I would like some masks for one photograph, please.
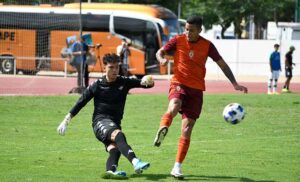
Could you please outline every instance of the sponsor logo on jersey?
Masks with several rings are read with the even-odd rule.
[[[109,88],[110,87],[100,86],[100,89],[104,90],[108,90]]]
[[[190,59],[192,59],[194,55],[194,51],[192,49],[191,51],[190,49],[189,54]]]

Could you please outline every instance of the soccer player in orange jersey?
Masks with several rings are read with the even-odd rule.
[[[181,166],[189,148],[190,140],[194,124],[199,117],[201,112],[203,101],[203,91],[205,91],[205,77],[206,71],[205,64],[208,57],[213,59],[221,69],[232,84],[235,89],[247,93],[247,88],[238,84],[230,68],[222,58],[213,44],[199,35],[202,29],[202,21],[201,17],[196,16],[192,16],[187,19],[185,27],[185,33],[181,35],[176,36],[169,41],[165,46],[158,50],[156,56],[161,65],[166,65],[168,61],[165,57],[168,53],[174,52],[174,76],[172,77],[169,92],[169,102],[168,109],[161,118],[160,127],[156,135],[154,142],[154,146],[160,147],[161,143],[166,135],[174,117],[179,112],[182,116],[181,135],[179,139],[178,148],[175,164],[171,172],[172,176],[183,179],[183,175],[181,171]]]

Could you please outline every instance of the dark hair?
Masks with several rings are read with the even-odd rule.
[[[192,15],[194,16],[190,16],[187,20],[187,23],[195,25],[200,28],[202,27],[202,18],[200,16]]]
[[[279,47],[279,44],[274,44],[274,47]]]
[[[120,57],[114,53],[107,53],[109,54],[105,54],[103,58],[103,64],[106,65],[108,63],[119,63],[120,61]]]

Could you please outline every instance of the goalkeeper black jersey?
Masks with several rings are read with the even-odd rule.
[[[106,78],[107,77],[103,76],[90,85],[83,93],[75,105],[70,111],[73,117],[93,98],[94,100],[93,125],[98,119],[109,118],[113,120],[116,124],[120,125],[123,115],[127,95],[130,89],[135,88],[148,88],[140,84],[141,80],[139,79],[131,78],[120,76],[117,77],[116,81],[112,82],[107,82]]]

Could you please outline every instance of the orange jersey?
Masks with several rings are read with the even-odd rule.
[[[174,75],[171,81],[175,83],[179,83],[192,88],[199,89],[205,91],[205,80],[204,80],[206,72],[206,68],[205,66],[207,58],[210,57],[215,61],[222,59],[214,45],[209,41],[200,36],[196,42],[189,42],[186,38],[186,34],[176,36],[169,41],[164,47],[164,51],[170,52],[174,51]]]

